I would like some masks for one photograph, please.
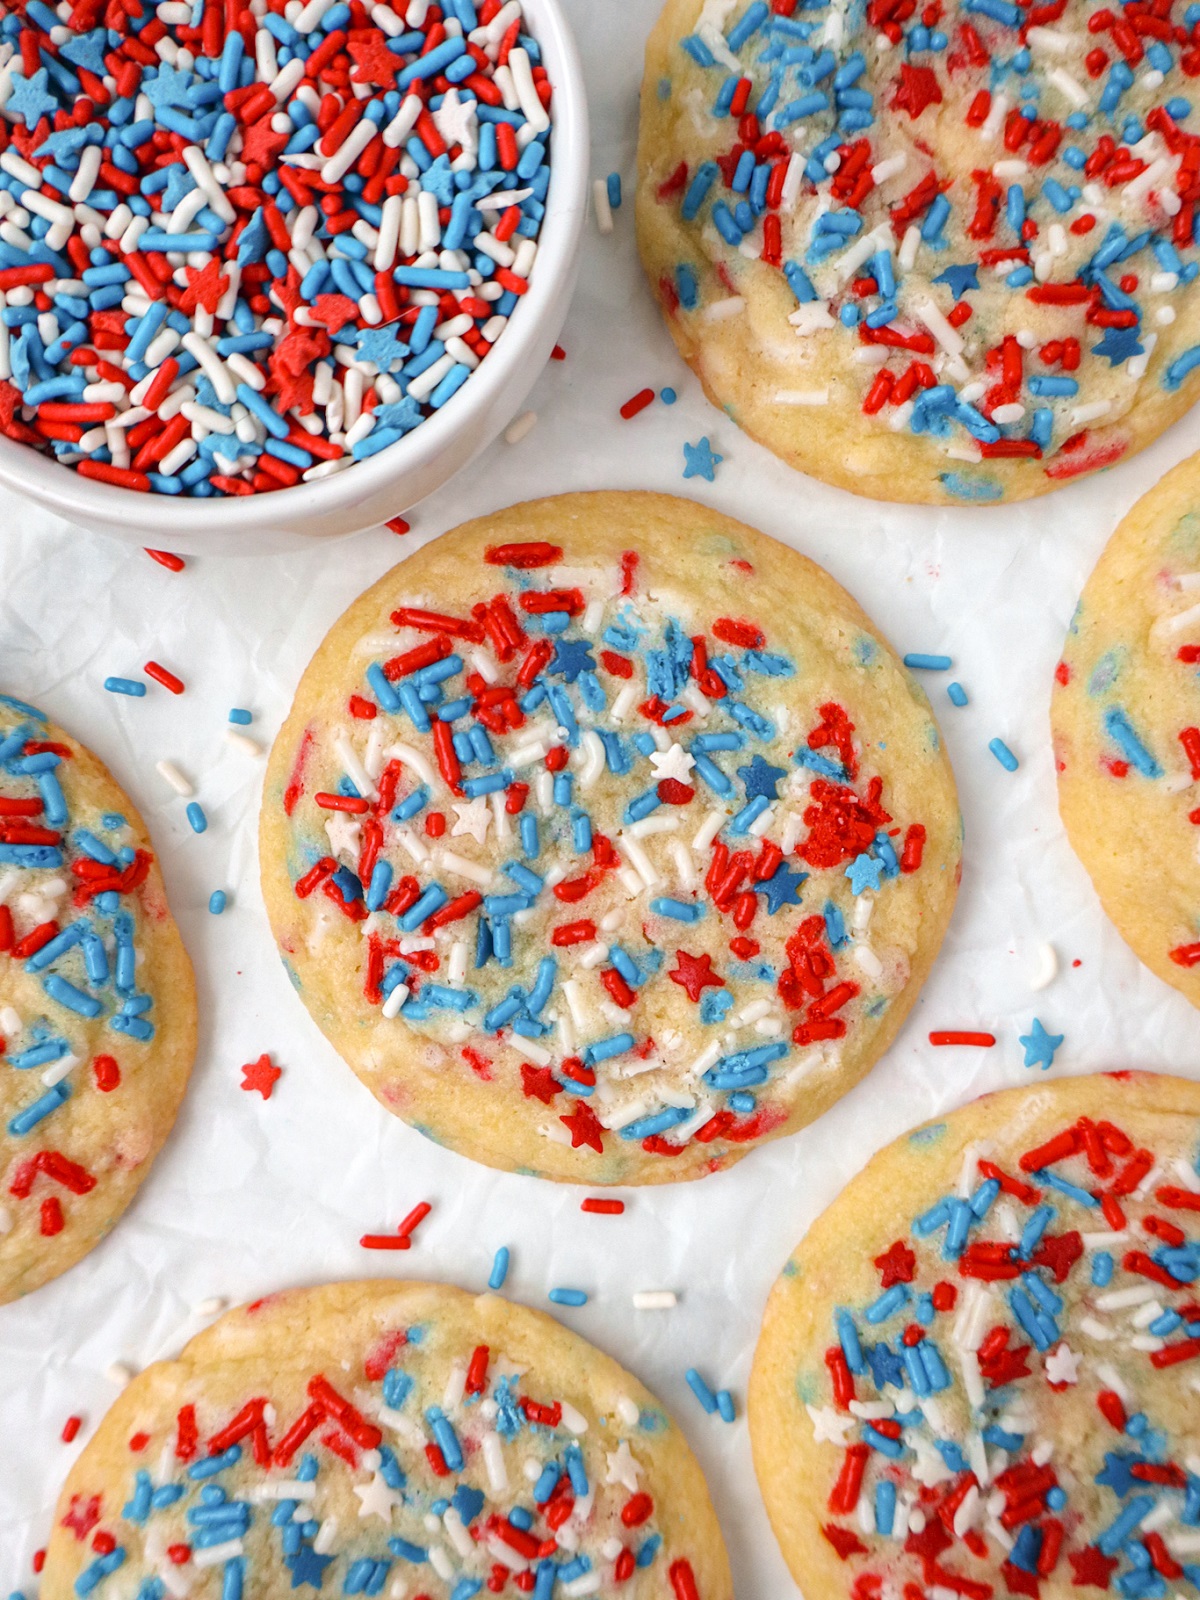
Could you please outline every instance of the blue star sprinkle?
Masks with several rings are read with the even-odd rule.
[[[317,1554],[310,1546],[303,1545],[295,1552],[285,1558],[285,1563],[291,1572],[293,1590],[304,1584],[321,1590],[325,1568],[333,1561],[334,1557]]]
[[[169,108],[186,109],[190,107],[193,88],[193,79],[190,73],[175,69],[164,61],[159,67],[154,77],[143,77],[141,88],[156,109]]]
[[[60,47],[61,56],[75,66],[91,72],[102,79],[109,70],[104,58],[109,47],[106,29],[96,29],[69,40]]]
[[[381,327],[361,329],[357,343],[358,354],[365,360],[374,363],[381,372],[388,372],[394,364],[401,362],[409,354],[409,347],[398,338],[395,327],[387,325]]]
[[[738,774],[742,779],[747,800],[762,796],[772,801],[777,799],[777,785],[780,779],[786,776],[786,770],[772,765],[766,761],[761,755],[756,753],[749,765],[737,768]]]
[[[555,654],[547,670],[553,674],[560,675],[569,683],[576,682],[581,672],[595,670],[595,662],[590,653],[590,646],[586,640],[575,640],[557,639],[555,643]]]
[[[1092,347],[1092,354],[1105,356],[1113,367],[1120,365],[1133,356],[1143,353],[1144,348],[1138,337],[1139,329],[1135,328],[1110,328],[1106,330],[1104,338]]]
[[[781,862],[770,878],[754,882],[754,891],[766,895],[768,914],[772,916],[785,905],[795,905],[800,903],[800,888],[808,877],[808,873],[792,873],[785,862]]]
[[[1019,1042],[1024,1049],[1024,1067],[1029,1068],[1040,1064],[1045,1071],[1052,1065],[1056,1052],[1063,1042],[1065,1036],[1048,1034],[1039,1019],[1034,1018],[1029,1035],[1019,1036]]]
[[[450,206],[456,196],[455,176],[451,168],[448,156],[442,154],[421,176],[421,187],[425,192],[434,194],[437,198],[440,206]]]
[[[179,163],[168,168],[168,180],[163,191],[163,210],[171,211],[196,187],[195,179],[183,164]]]
[[[238,239],[236,259],[238,265],[243,266],[261,261],[270,247],[270,239],[262,207],[259,207]]]
[[[710,482],[714,482],[716,469],[724,458],[713,451],[709,438],[705,435],[695,444],[684,443],[683,447],[685,459],[683,478],[701,477]]]
[[[883,863],[868,853],[861,853],[846,867],[845,876],[850,880],[852,892],[856,895],[861,894],[866,887],[876,891],[880,888],[883,872]]]
[[[383,428],[393,428],[406,432],[417,426],[422,419],[422,413],[416,401],[406,396],[399,401],[376,406],[374,412],[377,426]]]
[[[42,116],[52,116],[57,109],[57,101],[47,93],[48,73],[46,68],[40,68],[30,79],[17,72],[11,78],[12,88],[5,108],[8,114],[21,116],[27,130],[34,129]]]
[[[1095,1483],[1111,1488],[1118,1496],[1123,1498],[1130,1493],[1132,1489],[1145,1487],[1144,1481],[1134,1477],[1131,1470],[1133,1466],[1144,1464],[1144,1457],[1132,1453],[1110,1452],[1105,1455],[1105,1468],[1095,1476]]]
[[[77,155],[84,145],[90,142],[90,135],[85,128],[72,127],[53,133],[40,144],[34,153],[38,157],[51,156],[58,162],[69,160]]]
[[[977,264],[951,265],[933,279],[935,283],[945,283],[950,287],[957,302],[966,291],[979,289]]]

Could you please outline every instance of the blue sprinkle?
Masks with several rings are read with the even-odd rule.
[[[549,1291],[548,1298],[553,1304],[574,1307],[580,1307],[587,1304],[588,1294],[582,1290],[564,1287],[556,1287]]]
[[[488,1288],[496,1292],[502,1288],[506,1280],[509,1268],[510,1256],[509,1247],[501,1246],[496,1250],[491,1271],[488,1280]]]
[[[1020,765],[1018,759],[1004,741],[998,737],[989,742],[988,748],[998,762],[1009,772],[1016,771]]]
[[[105,679],[104,687],[107,691],[132,697],[144,697],[146,693],[146,686],[144,682],[120,677],[112,676]]]
[[[213,891],[209,898],[208,908],[211,914],[220,915],[226,909],[227,901],[227,896],[225,891],[219,889]]]
[[[947,695],[953,705],[960,708],[968,703],[968,696],[961,684],[956,681],[950,683],[947,688]]]
[[[187,819],[194,833],[202,834],[206,831],[208,824],[206,815],[201,805],[195,801],[191,801],[186,808]]]
[[[904,656],[903,661],[904,665],[911,670],[918,670],[936,672],[948,671],[954,665],[950,656],[915,653],[909,653]]]

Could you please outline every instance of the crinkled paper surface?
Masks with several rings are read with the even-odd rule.
[[[563,1],[576,27],[592,99],[595,174],[621,171],[627,195],[611,238],[589,231],[580,287],[562,340],[568,360],[550,365],[531,397],[539,423],[519,445],[496,444],[454,484],[415,511],[406,539],[381,531],[291,556],[193,559],[175,576],[133,548],[74,531],[9,495],[0,498],[0,687],[37,702],[105,759],[147,817],[200,986],[201,1050],[179,1124],[141,1194],[109,1239],[64,1278],[0,1313],[0,1589],[35,1590],[31,1567],[69,1461],[115,1394],[104,1370],[117,1359],[139,1366],[174,1351],[200,1324],[194,1309],[213,1295],[236,1302],[285,1285],[372,1274],[436,1277],[482,1289],[497,1245],[512,1248],[508,1293],[539,1307],[554,1284],[584,1287],[591,1300],[562,1318],[635,1371],[679,1417],[708,1475],[742,1600],[779,1600],[793,1591],[756,1494],[741,1403],[764,1299],[792,1244],[874,1150],[913,1124],[989,1089],[1031,1081],[1017,1040],[1035,1016],[1064,1039],[1055,1072],[1134,1066],[1200,1076],[1196,1012],[1140,966],[1107,922],[1058,822],[1047,720],[1052,671],[1081,585],[1117,520],[1161,474],[1200,444],[1200,416],[1192,415],[1131,463],[1012,510],[894,508],[856,499],[789,472],[706,403],[660,325],[636,263],[631,200],[642,45],[656,0]],[[955,766],[967,828],[962,893],[939,965],[888,1059],[818,1124],[701,1183],[630,1194],[624,1218],[582,1215],[582,1191],[491,1172],[440,1150],[383,1111],[326,1044],[291,991],[272,944],[257,887],[255,828],[262,764],[225,740],[229,707],[253,709],[252,736],[269,744],[307,659],[346,603],[416,545],[468,518],[523,498],[600,486],[687,492],[800,548],[847,585],[898,650],[949,653],[955,671],[926,679]],[[434,1204],[411,1252],[381,1255],[357,1247],[362,1232],[391,1229],[420,1198]],[[153,684],[142,701],[105,693],[108,674],[138,676],[151,657],[183,676],[188,692],[179,700]],[[738,1396],[736,1426],[703,1415],[683,1379],[691,1364]],[[196,837],[154,763],[173,759],[196,784],[210,827]],[[723,457],[714,484],[682,480],[683,444],[707,435]],[[283,1072],[270,1102],[240,1091],[240,1066],[268,1050]],[[931,1049],[931,1028],[992,1029],[994,1050]],[[618,406],[643,386],[673,385],[680,400],[621,422]],[[675,1311],[634,1312],[630,1295],[648,1287],[679,1291]],[[1030,986],[1048,942],[1059,952],[1059,977],[1040,993]],[[1003,771],[986,746],[998,734],[1021,758],[1017,773]],[[950,676],[962,681],[971,703],[955,710],[945,696]],[[76,1446],[58,1440],[72,1412],[87,1420]],[[214,888],[231,895],[224,916],[206,910]],[[168,502],[158,544],[171,548]]]

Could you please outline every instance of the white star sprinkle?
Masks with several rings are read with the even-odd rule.
[[[451,830],[451,837],[470,835],[481,845],[485,842],[487,831],[493,817],[485,797],[480,797],[465,803],[453,803],[452,807],[458,818]]]
[[[662,781],[668,778],[683,782],[687,781],[688,773],[695,764],[694,758],[677,743],[672,743],[666,751],[651,753],[650,760],[654,770],[656,781]]]
[[[606,1476],[606,1484],[620,1484],[632,1493],[637,1493],[639,1485],[640,1468],[631,1453],[628,1441],[622,1440],[616,1452],[606,1452],[607,1471]]]
[[[807,1403],[806,1408],[813,1425],[815,1442],[831,1442],[841,1447],[845,1446],[848,1436],[857,1426],[857,1419],[852,1415],[841,1414],[829,1406],[817,1407]]]
[[[360,1500],[359,1518],[378,1517],[387,1524],[391,1523],[393,1510],[399,1502],[397,1496],[387,1485],[382,1475],[377,1471],[368,1483],[354,1486],[354,1493]]]
[[[337,859],[348,862],[352,866],[356,866],[361,850],[361,824],[345,814],[335,813],[326,818],[325,827],[330,845],[330,853]]]
[[[1053,1384],[1075,1385],[1078,1381],[1079,1356],[1064,1342],[1056,1346],[1045,1355],[1045,1372],[1047,1381]]]
[[[439,108],[432,113],[435,125],[448,146],[461,145],[464,153],[474,155],[477,147],[477,116],[473,101],[461,101],[457,88],[451,88],[445,95]]]

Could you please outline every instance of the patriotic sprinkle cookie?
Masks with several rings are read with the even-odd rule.
[[[643,260],[676,342],[714,401],[784,460],[821,479],[875,498],[938,503],[1011,501],[1042,493],[1142,448],[1197,398],[1200,342],[1196,197],[1200,197],[1200,131],[1191,112],[1200,60],[1200,6],[1141,0],[1109,6],[1087,0],[867,0],[864,6],[773,0],[669,0],[647,46],[639,159],[638,221]]]
[[[275,1600],[295,1592],[410,1600],[467,1600],[494,1595],[553,1600],[599,1595],[641,1600],[732,1600],[725,1549],[702,1474],[683,1436],[652,1395],[610,1359],[542,1313],[431,1283],[359,1282],[282,1293],[231,1312],[188,1344],[178,1361],[151,1366],[124,1391],[73,1468],[58,1504],[42,1581],[43,1600],[112,1600],[117,1593],[146,1600]]]
[[[169,911],[144,825],[128,799],[95,757],[33,707],[0,694],[0,1304],[33,1290],[72,1266],[106,1234],[133,1198],[174,1121],[195,1051],[196,1007],[192,971]]]
[[[1052,714],[1060,809],[1070,841],[1088,871],[1105,910],[1141,961],[1200,1007],[1200,621],[1200,456],[1177,467],[1136,505],[1117,528],[1085,588],[1056,670]]]
[[[99,481],[175,496],[243,495],[321,480],[393,444],[450,400],[503,334],[533,271],[550,175],[551,86],[517,0],[183,0],[25,0],[0,15],[0,431]]]
[[[880,1152],[811,1228],[771,1293],[751,1379],[749,1410],[756,1471],[782,1551],[808,1600],[1005,1600],[1075,1600],[1104,1591],[1131,1600],[1190,1600],[1200,1588],[1200,1084],[1137,1072],[1053,1082],[992,1095],[906,1135]]]
[[[345,612],[315,656],[271,756],[261,824],[263,892],[292,979],[324,1033],[382,1103],[442,1144],[492,1165],[583,1183],[677,1182],[729,1165],[755,1143],[804,1126],[859,1080],[893,1039],[932,963],[954,903],[961,829],[951,773],[926,699],[855,604],[824,572],[791,550],[698,504],[651,494],[596,493],[527,503],[459,528],[399,565]]]

